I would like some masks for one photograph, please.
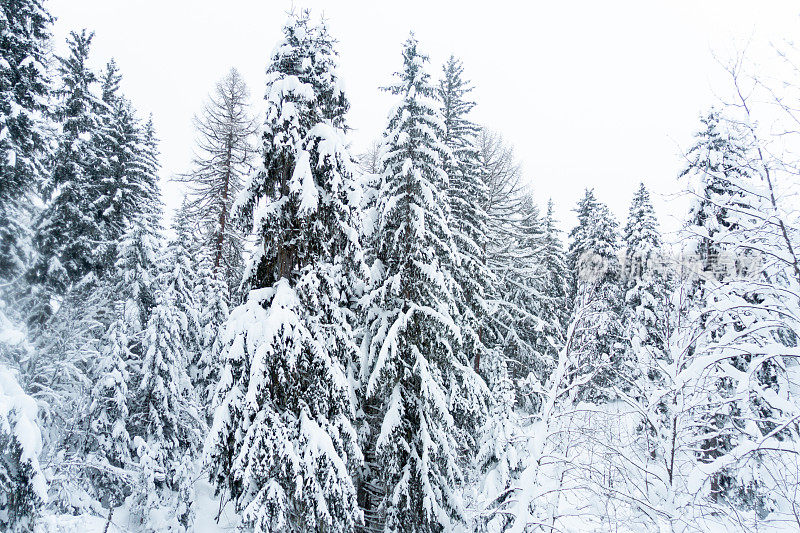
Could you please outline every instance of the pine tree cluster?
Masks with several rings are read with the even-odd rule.
[[[437,81],[413,32],[401,46],[399,68],[386,90],[396,100],[379,141],[357,159],[350,150],[347,95],[338,68],[337,44],[324,21],[303,10],[290,15],[266,68],[267,82],[256,122],[245,83],[235,69],[220,81],[194,122],[199,139],[190,170],[179,177],[188,194],[166,228],[159,187],[159,151],[153,118],[143,120],[122,90],[120,67],[112,59],[100,73],[91,68],[92,32],[71,32],[65,57],[50,57],[52,17],[38,0],[0,0],[0,530],[25,531],[72,516],[101,520],[106,531],[120,514],[134,531],[191,531],[209,528],[204,507],[215,501],[219,526],[262,532],[633,531],[751,530],[797,521],[800,441],[798,236],[774,188],[775,163],[764,154],[757,124],[728,108],[704,115],[681,174],[692,203],[676,244],[661,234],[649,190],[642,184],[636,189],[623,227],[592,188],[584,191],[565,247],[552,200],[540,208],[510,147],[502,136],[472,121],[473,89],[460,59],[449,56]]]

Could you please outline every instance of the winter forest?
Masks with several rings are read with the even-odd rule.
[[[122,71],[113,60],[94,70],[93,31],[74,30],[62,55],[52,47],[54,17],[43,0],[0,0],[0,532],[65,532],[705,532],[800,531],[800,228],[796,209],[800,151],[791,149],[800,131],[800,72],[789,48],[774,51],[788,67],[784,77],[751,72],[743,54],[719,63],[729,86],[716,105],[696,112],[695,136],[673,171],[680,231],[664,234],[649,189],[575,191],[576,226],[563,228],[553,202],[538,196],[503,134],[473,120],[473,81],[456,51],[443,65],[433,65],[413,32],[386,61],[397,71],[382,89],[395,99],[382,134],[364,151],[349,141],[348,100],[338,67],[337,40],[320,14],[298,8],[289,13],[266,68],[266,87],[248,87],[235,68],[219,81],[195,116],[196,146],[193,162],[180,176],[161,175],[158,118],[138,108],[121,90]],[[176,213],[166,210],[160,184],[178,180],[188,192]],[[622,193],[631,200],[627,218],[619,221],[599,196]]]

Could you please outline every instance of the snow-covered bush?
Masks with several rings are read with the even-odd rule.
[[[41,506],[47,499],[47,483],[39,463],[39,456],[42,446],[41,434],[37,418],[38,409],[35,400],[23,391],[14,374],[7,366],[0,364],[0,529],[21,532],[30,531]]]

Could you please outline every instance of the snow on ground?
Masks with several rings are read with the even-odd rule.
[[[220,514],[219,524],[215,519],[219,510],[219,500],[214,495],[214,488],[204,480],[199,480],[195,486],[195,521],[192,529],[193,533],[229,533],[235,530],[238,523],[238,518],[231,505],[227,504]],[[103,533],[108,518],[85,514],[80,516],[66,515],[52,515],[44,516],[38,521],[35,533]],[[140,530],[132,520],[129,514],[129,503],[124,504],[114,512],[108,533],[138,533]]]

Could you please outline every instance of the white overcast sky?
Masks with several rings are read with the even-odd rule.
[[[63,51],[63,41],[70,30],[84,28],[95,31],[93,62],[99,67],[114,56],[124,74],[123,89],[143,116],[152,111],[161,142],[163,181],[187,169],[193,148],[192,119],[216,81],[235,65],[250,85],[254,109],[261,110],[264,87],[264,70],[290,8],[310,7],[316,17],[324,14],[339,44],[340,66],[350,100],[353,152],[358,152],[381,134],[392,99],[377,88],[387,84],[400,65],[400,45],[412,29],[431,58],[431,74],[438,78],[442,61],[452,53],[463,59],[467,75],[476,86],[474,119],[502,133],[514,146],[540,205],[552,196],[565,227],[573,225],[572,208],[586,186],[595,187],[598,198],[608,203],[622,222],[635,187],[642,179],[654,192],[665,195],[679,190],[676,176],[682,166],[680,151],[688,146],[700,113],[714,102],[720,74],[712,54],[724,55],[748,40],[756,60],[770,61],[769,42],[780,44],[800,29],[798,1],[757,0],[604,0],[526,2],[405,0],[401,2],[365,1],[332,2],[165,0],[48,0],[49,9],[56,17],[56,50]],[[180,203],[181,192],[176,184],[162,183],[168,209]],[[663,221],[676,206],[658,199],[656,207]]]

